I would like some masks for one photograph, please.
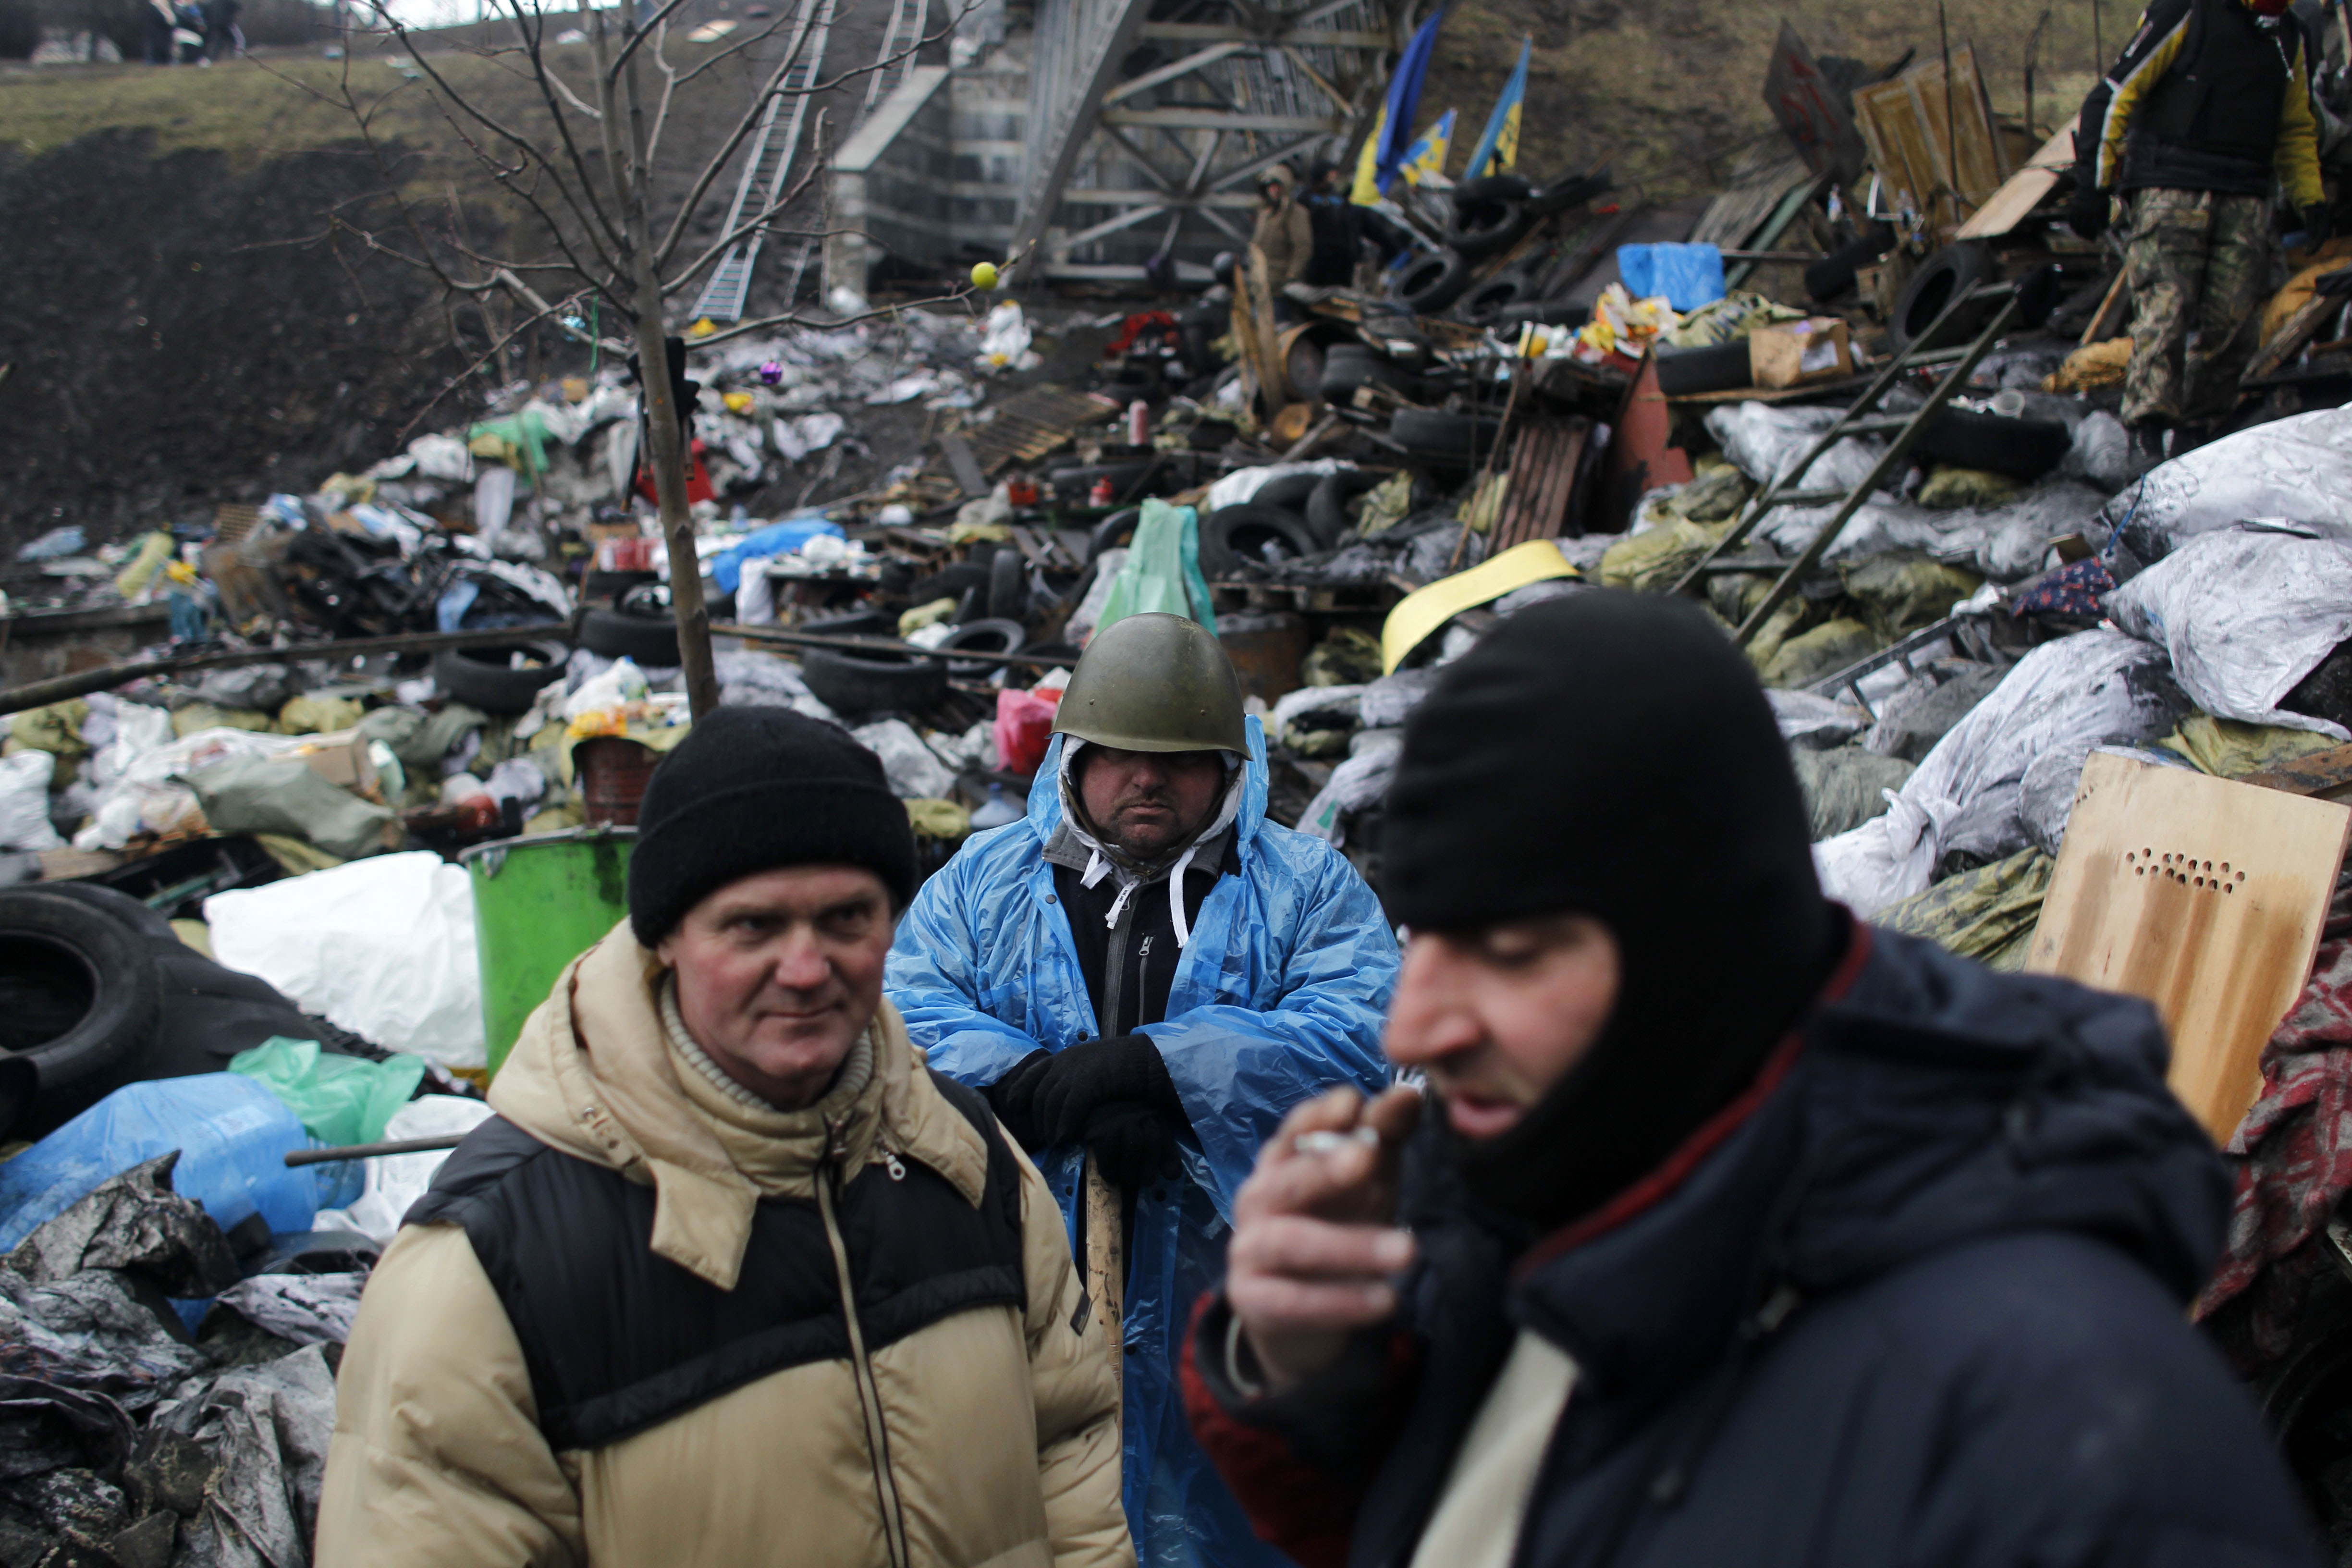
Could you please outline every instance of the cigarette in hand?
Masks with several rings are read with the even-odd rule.
[[[1297,1134],[1292,1141],[1293,1152],[1301,1154],[1323,1155],[1337,1152],[1352,1143],[1376,1148],[1381,1142],[1378,1131],[1368,1123],[1345,1131],[1320,1130]]]

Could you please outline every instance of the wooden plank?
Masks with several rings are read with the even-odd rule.
[[[975,497],[987,496],[991,489],[970,443],[960,432],[950,432],[940,437],[940,445],[953,475],[967,495]]]
[[[2128,271],[2119,270],[2116,279],[2085,328],[2079,345],[2084,347],[2108,341],[2117,334],[2128,300]]]
[[[1829,174],[1841,184],[1851,186],[1861,177],[1868,152],[1843,97],[1827,80],[1802,39],[1784,17],[1762,89],[1766,103],[1811,172]]]
[[[2352,808],[2103,753],[2088,758],[2025,968],[2145,998],[2155,1005],[2173,1038],[2170,1086],[2218,1143],[2230,1136],[2259,1092],[2261,1051],[2306,982],[2352,826]]]
[[[2294,759],[2278,766],[2244,776],[2239,782],[2303,796],[2326,795],[2352,785],[2352,744],[2345,744]]]
[[[1123,1254],[1123,1194],[1101,1173],[1096,1155],[1088,1150],[1083,1165],[1083,1240],[1086,1290],[1095,1317],[1099,1320],[1106,1336],[1115,1387],[1123,1386],[1123,1297],[1126,1268]]]
[[[2295,310],[2263,347],[2244,374],[2248,380],[2270,374],[2295,354],[2325,320],[2352,302],[2344,296],[2316,294]]]
[[[2011,174],[2006,153],[1995,130],[1972,46],[1953,50],[1948,95],[1946,68],[1940,60],[1920,65],[1890,81],[1855,89],[1853,95],[1855,124],[1898,205],[1905,195],[1938,227],[1958,228],[1965,215],[1983,206]]]
[[[2074,127],[2070,123],[2055,133],[2028,163],[2011,176],[1956,233],[1955,241],[1998,237],[2011,232],[2055,187],[2065,171],[2073,166],[2074,154]]]

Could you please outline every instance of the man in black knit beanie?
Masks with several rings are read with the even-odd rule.
[[[1447,669],[1410,721],[1382,834],[1387,905],[1411,931],[1383,1044],[1426,1084],[1372,1100],[1340,1090],[1293,1111],[1235,1198],[1226,1279],[1198,1309],[1185,1362],[1193,1428],[1264,1534],[1306,1568],[1622,1568],[2314,1563],[2303,1509],[2245,1394],[2181,1316],[2218,1252],[2229,1187],[2210,1142],[2165,1087],[2166,1038],[2147,1005],[2049,978],[1996,974],[1929,944],[1864,928],[1821,895],[1784,742],[1744,655],[1700,609],[1677,600],[1589,591],[1518,612]]]

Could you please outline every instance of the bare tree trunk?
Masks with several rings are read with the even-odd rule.
[[[643,123],[636,88],[636,58],[633,52],[622,68],[628,99],[625,142],[606,64],[604,10],[581,7],[590,24],[598,69],[604,138],[625,235],[641,384],[646,402],[651,467],[669,563],[672,601],[691,717],[698,721],[717,710],[719,696],[691,511],[687,498],[688,451],[672,392],[666,343],[664,302],[651,228]]]

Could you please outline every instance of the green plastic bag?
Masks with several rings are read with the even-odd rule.
[[[380,1142],[390,1118],[415,1095],[427,1065],[420,1056],[398,1053],[381,1062],[323,1053],[318,1042],[275,1037],[230,1058],[229,1070],[257,1079],[291,1109],[311,1136],[330,1147]]]
[[[1209,591],[1198,563],[1198,523],[1195,510],[1155,499],[1144,500],[1128,555],[1095,626],[1096,633],[1123,618],[1139,613],[1163,612],[1191,618],[1214,634],[1216,626]]]

